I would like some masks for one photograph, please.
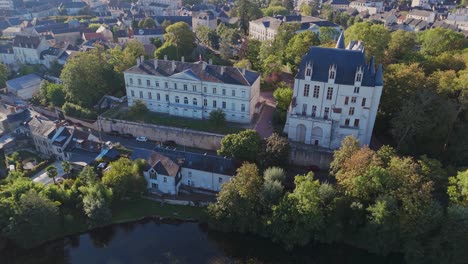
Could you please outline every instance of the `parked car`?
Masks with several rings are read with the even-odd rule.
[[[147,137],[143,136],[140,136],[136,138],[136,140],[142,142],[146,142],[148,140]]]
[[[127,138],[133,138],[133,135],[128,133],[125,133],[121,135],[122,137]]]
[[[176,145],[177,145],[175,141],[171,140],[166,140],[168,141],[164,141],[163,144],[165,147],[176,147]]]
[[[305,168],[309,171],[315,172],[319,172],[320,170],[321,169],[317,166],[315,165],[311,165]]]
[[[113,130],[109,132],[108,135],[114,136],[118,136],[121,134],[117,131]]]
[[[113,147],[113,143],[110,141],[108,141],[104,144],[109,148]]]

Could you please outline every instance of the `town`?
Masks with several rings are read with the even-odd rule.
[[[7,254],[7,263],[25,263],[29,256],[14,252],[41,246],[46,242],[104,227],[149,218],[199,221],[217,232],[249,234],[266,238],[288,251],[316,243],[346,244],[378,256],[398,255],[404,263],[468,263],[468,229],[468,5],[467,1],[311,0],[36,0],[0,0],[0,226],[0,252]]]

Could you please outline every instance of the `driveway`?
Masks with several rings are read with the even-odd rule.
[[[254,128],[259,134],[261,138],[265,138],[270,136],[273,133],[274,129],[272,124],[273,114],[276,107],[276,102],[273,96],[273,91],[268,91],[266,92],[261,92],[259,102],[265,101],[265,104],[255,125]]]
[[[39,182],[45,184],[43,185],[47,185],[53,183],[53,179],[52,179],[48,177],[46,172],[45,169],[41,171],[34,176],[33,176],[32,180],[35,182]],[[60,176],[64,175],[64,173],[63,169],[61,165],[61,161],[55,161],[55,162],[50,165],[52,165],[56,166],[58,171],[58,175],[56,178]]]

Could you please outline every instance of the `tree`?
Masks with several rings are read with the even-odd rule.
[[[60,84],[48,83],[47,81],[47,88],[46,86],[47,92],[47,100],[53,104],[54,106],[61,107],[65,102],[65,93],[64,86]]]
[[[417,41],[415,32],[411,32],[402,30],[397,30],[391,34],[390,40],[388,46],[387,54],[386,63],[393,63],[398,62],[402,60],[406,57],[409,57],[414,51]]]
[[[270,55],[264,60],[263,65],[263,72],[265,77],[268,76],[272,76],[270,75],[276,74],[281,72],[282,68],[281,58],[275,55]]]
[[[210,122],[216,127],[219,128],[225,125],[226,120],[225,119],[225,114],[221,109],[211,110],[209,117]]]
[[[138,26],[140,28],[156,28],[156,24],[154,20],[150,17],[147,17],[139,21]]]
[[[196,36],[204,45],[217,49],[219,48],[219,37],[215,31],[210,29],[209,27],[203,25],[198,27],[197,26],[196,33],[195,31]]]
[[[88,29],[94,32],[96,32],[99,27],[103,25],[102,24],[96,23],[92,23],[88,25]]]
[[[19,199],[17,204],[14,208],[14,215],[10,218],[8,226],[5,225],[7,236],[11,239],[23,247],[27,247],[35,244],[48,238],[53,234],[56,234],[59,224],[59,215],[58,204],[51,201],[41,195],[35,190],[31,189],[22,195]]]
[[[288,43],[286,49],[286,57],[287,61],[293,65],[294,71],[298,67],[301,62],[302,58],[308,51],[312,46],[319,45],[320,41],[317,35],[310,31],[306,30],[306,31],[300,33],[291,38]]]
[[[320,27],[319,29],[319,33],[320,43],[322,44],[326,44],[332,42],[334,42],[337,38],[339,33],[335,28],[331,27]]]
[[[127,194],[140,194],[145,190],[146,186],[146,182],[141,173],[139,173],[138,166],[128,159],[126,158],[120,158],[120,159],[109,164],[110,168],[107,172],[105,172],[102,179],[102,183],[106,186],[111,188],[115,197],[119,199],[123,198],[127,196]]]
[[[265,139],[264,145],[262,151],[258,154],[259,158],[258,163],[262,165],[263,168],[274,166],[285,167],[289,164],[289,143],[288,139],[281,136],[275,133],[274,133]]]
[[[421,43],[421,52],[424,54],[435,56],[439,55],[447,51],[460,50],[468,47],[468,41],[464,37],[462,33],[456,32],[449,29],[442,28],[438,27],[440,28],[429,29],[420,34],[419,39]]]
[[[63,170],[66,174],[68,176],[72,169],[72,166],[70,162],[68,161],[63,161],[61,164]]]
[[[85,166],[80,173],[78,177],[80,179],[86,183],[87,185],[91,185],[97,182],[97,175],[94,170],[93,167],[89,166]]]
[[[195,34],[191,30],[189,26],[184,22],[177,22],[167,27],[164,36],[166,43],[170,43],[176,47],[176,57],[180,59],[180,56],[190,56],[194,47],[195,38]]]
[[[236,134],[230,134],[225,136],[221,141],[221,146],[217,153],[220,155],[229,156],[238,159],[248,161],[255,161],[257,155],[260,150],[261,144],[260,136],[258,134],[255,130],[248,129],[240,132]]]
[[[56,167],[52,165],[51,165],[46,168],[46,173],[48,177],[53,179],[54,184],[56,184],[55,178],[58,174],[58,172],[57,167]]]
[[[261,69],[261,66],[259,58],[260,48],[262,44],[261,42],[255,39],[251,39],[247,40],[247,47],[246,58],[251,62],[253,70],[257,70]]]
[[[101,225],[109,222],[111,218],[110,203],[111,203],[112,191],[108,189],[103,185],[99,183],[93,185],[82,188],[83,196],[83,209],[85,214],[89,219],[89,224],[93,227]]]
[[[261,10],[264,16],[273,16],[271,17],[278,15],[287,15],[289,14],[289,10],[287,8],[280,6],[270,6]]]
[[[260,230],[262,221],[259,218],[263,210],[262,195],[262,177],[259,175],[257,167],[253,164],[245,163],[237,170],[237,174],[228,182],[224,184],[220,193],[218,194],[216,203],[211,204],[208,208],[208,213],[210,220],[210,225],[217,229],[225,231],[235,231],[243,233],[254,233]]]
[[[388,30],[382,25],[373,24],[369,22],[361,22],[353,25],[348,28],[345,32],[346,41],[347,43],[352,40],[359,40],[363,41],[366,49],[366,54],[369,56],[375,56],[377,62],[382,61],[384,53],[388,44],[390,40],[390,34]]]
[[[458,172],[457,176],[449,178],[449,183],[447,191],[449,197],[452,204],[461,206],[468,207],[468,170],[463,172]]]
[[[333,175],[337,175],[336,174],[342,167],[344,162],[349,158],[357,151],[360,149],[359,142],[353,135],[344,138],[339,149],[334,151],[333,156],[333,160],[330,164],[330,170]]]
[[[281,183],[285,182],[286,176],[285,172],[282,168],[278,167],[269,167],[263,172],[264,181],[277,181]]]
[[[296,34],[296,33],[300,28],[300,23],[282,23],[278,29],[278,32],[274,39],[273,44],[274,54],[280,58],[280,62],[283,62],[283,59],[286,58],[286,49],[290,41]],[[306,34],[306,36],[310,36],[310,34]]]
[[[162,46],[155,51],[154,56],[155,58],[162,59],[163,59],[165,55],[170,60],[178,60],[179,58],[177,57],[178,53],[177,48],[175,45],[168,42],[165,42]]]
[[[8,67],[7,69],[6,65],[0,63],[0,86],[3,87],[5,86],[6,81],[8,77]]]
[[[251,1],[245,0],[238,0],[231,15],[239,17],[239,21],[240,27],[244,32],[245,33],[247,33],[249,22],[250,21],[260,18],[262,15],[262,13],[257,3]]]
[[[140,117],[144,117],[149,111],[149,110],[145,103],[141,100],[135,100],[133,104],[129,109],[129,112],[132,116],[142,118]]]
[[[283,111],[287,111],[287,109],[288,109],[292,99],[293,91],[290,87],[286,86],[284,87],[279,87],[275,90],[273,95],[276,101],[277,106],[276,104],[277,109],[279,109]]]
[[[232,57],[232,53],[231,48],[227,41],[223,40],[222,40],[220,44],[219,53],[220,51],[220,57],[224,60],[228,60]]]

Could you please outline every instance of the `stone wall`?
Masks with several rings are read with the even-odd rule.
[[[220,143],[224,135],[217,134],[180,128],[162,126],[150,124],[103,118],[99,117],[98,123],[100,130],[104,132],[117,131],[121,134],[129,133],[136,137],[139,136],[146,136],[149,140],[160,141],[164,142],[165,141],[171,140],[175,142],[179,145],[186,145],[184,146],[210,150],[216,150],[220,148]]]
[[[302,166],[308,166],[315,165],[323,169],[328,169],[333,158],[333,151],[321,148],[313,145],[309,145],[299,144],[294,142],[290,142],[291,149],[290,152],[290,164]]]

